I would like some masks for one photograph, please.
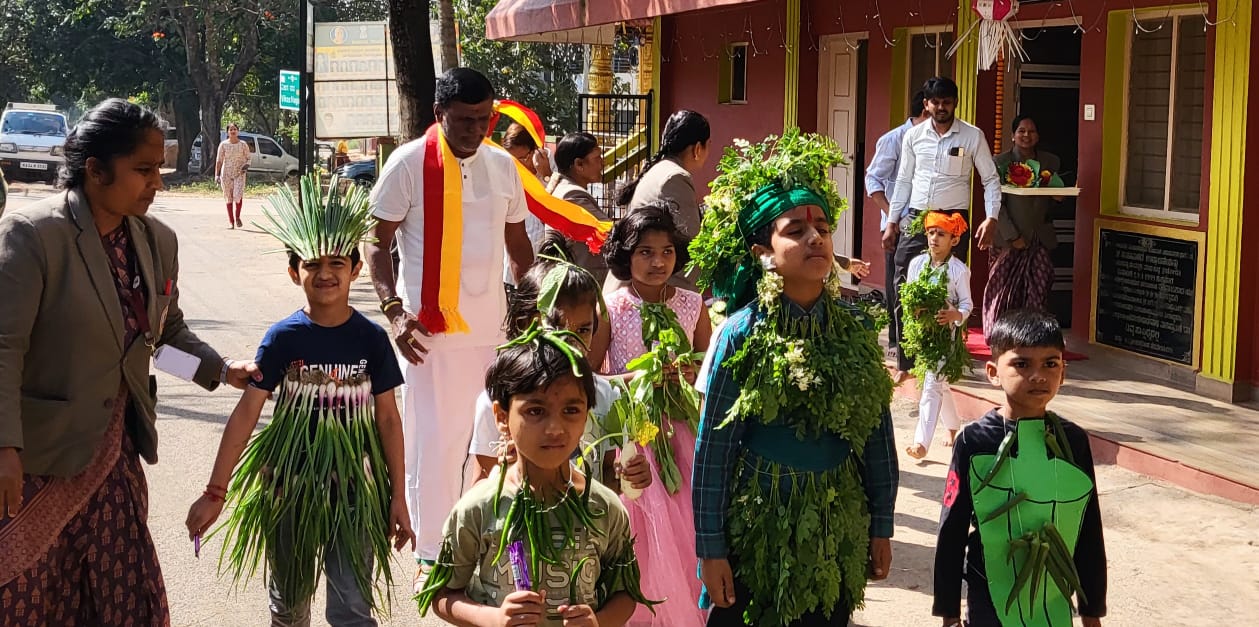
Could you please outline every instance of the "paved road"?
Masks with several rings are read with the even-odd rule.
[[[1202,497],[1114,467],[1099,468],[1099,480],[1111,567],[1110,626],[1249,624],[1259,610],[1259,548],[1256,544],[1257,509]],[[215,574],[216,541],[210,540],[206,558],[195,560],[182,523],[188,506],[198,495],[207,479],[224,422],[238,396],[224,389],[212,394],[159,373],[160,464],[146,467],[151,491],[150,524],[164,570],[175,626],[264,625],[267,621],[265,593],[257,581],[237,593]],[[190,326],[225,355],[250,357],[268,326],[303,305],[302,291],[287,280],[285,257],[273,253],[277,243],[256,229],[227,230],[218,199],[162,194],[152,212],[179,232],[182,305]],[[931,559],[948,448],[937,445],[923,464],[903,457],[892,577],[871,587],[866,609],[855,618],[858,625],[898,627],[939,624],[930,617]],[[440,621],[418,619],[406,593],[412,571],[407,557],[401,555],[395,563],[395,616],[381,624],[429,627]],[[899,399],[894,407],[899,441],[911,438],[914,407]],[[51,192],[47,187],[17,185],[9,200],[15,208]],[[373,313],[375,300],[365,279],[353,288],[354,303],[365,313]],[[246,200],[245,222],[257,217],[259,200]],[[316,615],[322,613],[322,594],[315,601]]]

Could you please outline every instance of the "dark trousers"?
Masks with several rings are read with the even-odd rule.
[[[890,317],[895,317],[895,311],[899,308],[899,296],[897,290],[895,258],[895,252],[884,252],[885,269],[884,293],[885,307]],[[898,324],[890,323],[888,329],[889,348],[895,348],[899,345],[900,331]]]
[[[751,599],[751,593],[736,575],[734,579],[736,602],[727,608],[714,606],[710,613],[706,622],[706,627],[747,627],[743,615]],[[820,612],[812,612],[789,624],[789,627],[848,627],[853,610],[846,607],[836,607],[829,618],[825,616]]]
[[[909,223],[918,215],[919,210],[909,210],[909,215],[903,219],[900,226],[901,232],[894,255],[895,275],[895,287],[896,301],[891,324],[898,339],[897,352],[898,370],[909,371],[914,366],[914,360],[906,356],[898,344],[903,332],[904,316],[899,297],[899,289],[906,282],[908,267],[913,259],[924,252],[927,246],[925,234],[909,236],[904,232]],[[962,260],[966,260],[970,237],[969,230],[961,236],[958,245],[954,247],[953,254]],[[889,337],[894,331],[889,330]]]

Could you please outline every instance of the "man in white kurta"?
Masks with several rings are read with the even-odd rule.
[[[528,210],[522,185],[511,154],[480,142],[486,136],[493,104],[493,92],[484,76],[460,67],[439,78],[436,109],[439,124],[461,171],[463,229],[458,310],[469,327],[469,333],[429,334],[414,316],[419,311],[424,267],[424,164],[426,143],[422,138],[400,146],[389,158],[371,194],[372,214],[380,221],[375,233],[379,241],[368,247],[373,282],[390,322],[404,370],[403,407],[407,503],[417,537],[416,556],[424,566],[436,559],[445,518],[477,474],[470,469],[476,464],[467,453],[473,430],[475,400],[484,387],[484,373],[504,339],[502,328],[507,308],[502,276],[505,262],[519,276],[532,261],[532,250],[523,224]],[[389,249],[396,238],[401,261],[395,279]]]

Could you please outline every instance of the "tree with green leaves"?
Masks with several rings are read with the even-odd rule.
[[[582,74],[584,63],[584,49],[582,45],[504,42],[488,40],[485,36],[486,17],[498,0],[453,0],[459,30],[463,65],[476,69],[486,75],[495,86],[499,97],[518,101],[534,110],[543,120],[549,133],[560,134],[578,130],[578,91],[573,76]]]

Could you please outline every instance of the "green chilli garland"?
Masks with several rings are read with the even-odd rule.
[[[338,381],[320,370],[297,371],[289,371],[280,387],[271,423],[251,439],[233,475],[225,502],[232,514],[212,533],[224,535],[218,569],[231,573],[236,583],[243,586],[266,558],[285,599],[312,598],[324,568],[326,547],[334,542],[348,557],[357,586],[375,611],[387,611],[391,601],[390,480],[381,442],[374,420],[374,400],[369,379],[364,375]],[[374,560],[374,568],[367,568],[368,560]]]
[[[906,355],[916,360],[911,372],[921,387],[928,371],[937,371],[940,377],[951,383],[961,379],[971,369],[971,357],[965,342],[966,329],[952,324],[941,324],[934,319],[937,313],[949,307],[947,266],[932,268],[929,264],[917,278],[902,285],[900,289],[900,296],[905,318],[901,345]]]
[[[507,548],[512,542],[523,541],[529,561],[529,569],[535,589],[542,584],[540,576],[544,563],[571,571],[569,603],[578,604],[576,589],[577,576],[589,558],[583,558],[570,568],[565,562],[564,551],[577,549],[577,531],[583,527],[592,533],[601,535],[605,532],[597,526],[597,519],[606,516],[607,511],[593,511],[590,506],[591,481],[587,465],[585,490],[579,492],[571,484],[549,504],[535,493],[527,477],[523,477],[518,490],[505,516],[501,533],[492,562],[498,564],[505,559]],[[646,599],[640,588],[640,570],[633,550],[634,544],[632,538],[613,564],[602,564],[596,587],[596,609],[604,604],[614,594],[623,591],[635,602],[650,607],[660,602]],[[453,546],[448,538],[443,543],[438,559],[424,588],[414,597],[421,616],[425,616],[441,592],[448,586],[453,575]],[[493,513],[497,518],[508,468],[505,463],[499,467],[498,484],[493,503]],[[557,532],[563,536],[556,542]]]

